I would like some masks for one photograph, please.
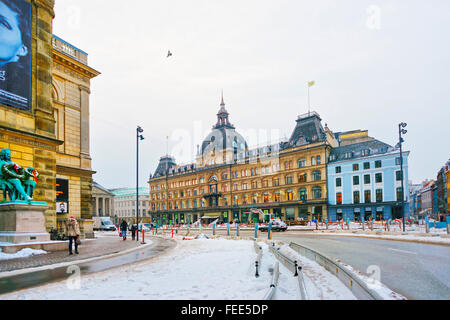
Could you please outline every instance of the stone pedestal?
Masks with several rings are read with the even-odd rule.
[[[37,202],[18,201],[14,202],[10,202],[0,203],[0,242],[6,242],[14,244],[40,242],[50,241],[50,235],[46,230],[44,212],[48,207],[45,202]]]

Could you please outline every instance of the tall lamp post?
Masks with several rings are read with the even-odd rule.
[[[403,222],[403,232],[405,232],[405,219],[404,200],[404,182],[403,163],[402,148],[402,144],[405,140],[401,136],[407,133],[407,129],[403,129],[408,125],[406,123],[402,122],[398,125],[399,127],[399,141],[398,145],[400,149],[400,158],[401,178],[401,203]]]
[[[137,231],[137,236],[136,238],[138,242],[139,240],[139,142],[140,140],[144,140],[144,136],[142,135],[143,129],[139,126],[137,126],[136,133],[136,139],[137,137],[136,144],[137,147],[136,152],[136,224],[137,228],[136,233]]]

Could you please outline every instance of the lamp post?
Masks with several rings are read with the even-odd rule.
[[[406,123],[402,122],[398,125],[399,127],[399,143],[398,145],[400,149],[400,159],[401,179],[401,206],[402,210],[403,226],[403,232],[405,232],[405,221],[404,200],[404,181],[403,166],[402,145],[403,141],[404,143],[404,139],[402,137],[402,133],[403,135],[407,133],[407,130],[403,129],[408,125]]]
[[[136,238],[138,242],[139,240],[139,181],[139,142],[140,140],[144,140],[144,138],[142,134],[143,130],[140,126],[137,126],[136,133],[136,139],[137,137],[136,144],[137,147],[136,152],[136,222],[137,228],[136,233],[137,231],[137,236]]]

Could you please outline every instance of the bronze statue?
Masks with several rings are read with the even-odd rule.
[[[4,201],[7,201],[7,194],[9,197],[10,201],[22,200],[29,201],[33,200],[32,198],[34,190],[37,184],[38,172],[32,166],[25,169],[19,166],[18,164],[11,161],[11,151],[8,149],[2,149],[0,153],[0,188],[3,189],[3,193]]]

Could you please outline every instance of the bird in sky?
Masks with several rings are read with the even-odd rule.
[[[172,54],[169,49],[167,56],[167,58],[173,55]]]

